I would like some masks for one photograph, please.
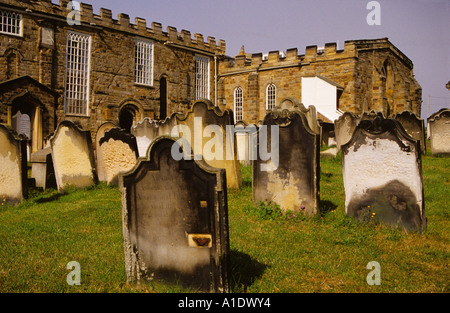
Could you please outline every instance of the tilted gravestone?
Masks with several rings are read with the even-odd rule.
[[[31,177],[35,179],[36,187],[39,187],[43,189],[52,188],[56,188],[56,184],[51,153],[51,147],[47,147],[31,154],[31,162],[32,164]]]
[[[441,155],[446,156],[450,155],[450,109],[442,109],[431,116],[428,120],[430,131],[430,141],[431,151],[433,155]]]
[[[409,111],[405,111],[395,114],[392,118],[398,120],[402,125],[402,126],[407,133],[409,135],[420,142],[421,153],[424,154],[426,153],[425,129],[424,120],[417,117],[413,112]]]
[[[91,136],[89,131],[83,131],[70,121],[61,121],[54,134],[50,139],[50,143],[52,151],[52,157],[57,186],[59,191],[66,189],[69,185],[82,188],[94,184],[96,178],[94,170],[94,160]]]
[[[359,122],[360,118],[359,116],[353,113],[349,112],[344,112],[335,122],[335,130],[336,146],[339,151],[341,146],[349,141],[352,137],[354,131]]]
[[[28,195],[27,180],[27,154],[26,139],[24,135],[19,135],[9,126],[0,123],[0,202],[15,204],[21,203]]]
[[[229,246],[227,192],[225,170],[210,167],[202,160],[175,160],[171,153],[182,148],[175,139],[163,136],[154,140],[148,151],[146,158],[139,158],[138,163],[131,171],[119,174],[119,184],[122,195],[122,213],[127,281],[134,282],[152,279],[178,283],[198,290],[210,292],[229,292],[228,270]]]
[[[393,119],[385,119],[377,117],[373,120],[362,121],[356,128],[351,140],[341,147],[342,153],[343,177],[345,192],[345,205],[347,215],[359,220],[380,222],[393,227],[400,227],[407,231],[424,231],[426,226],[423,193],[421,156],[419,142],[408,135],[399,122]]]
[[[297,110],[293,111],[285,110],[273,110],[265,116],[263,124],[260,128],[257,135],[258,147],[258,157],[253,163],[253,198],[255,202],[273,203],[278,205],[282,211],[302,211],[311,216],[319,212],[320,151],[320,135],[311,130],[304,114]],[[270,159],[268,154],[270,150]]]
[[[102,163],[98,165],[104,169],[105,175],[104,181],[110,184],[118,185],[118,176],[119,172],[123,171],[125,172],[131,170],[135,165],[139,156],[136,139],[133,135],[127,133],[119,128],[113,128],[108,131],[105,134],[99,141],[100,152],[101,158],[100,160]]]
[[[106,181],[106,174],[104,166],[103,158],[100,149],[100,143],[99,145],[100,139],[104,136],[106,132],[113,128],[117,128],[119,126],[118,125],[112,122],[105,122],[101,124],[97,130],[95,138],[95,145],[96,167],[98,179],[98,180],[104,182]]]
[[[141,156],[145,155],[145,152],[152,141],[159,136],[165,135],[175,137],[183,137],[190,145],[195,155],[195,158],[202,158],[210,165],[217,168],[226,168],[227,182],[229,188],[240,188],[242,183],[240,167],[236,152],[236,144],[232,130],[230,127],[234,126],[233,115],[232,111],[228,109],[222,112],[219,108],[214,106],[209,100],[199,100],[193,103],[189,111],[184,114],[175,113],[163,121],[154,121],[146,118],[132,129],[132,133],[137,139],[139,154]]]

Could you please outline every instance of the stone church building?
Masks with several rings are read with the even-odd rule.
[[[48,0],[0,0],[0,123],[6,123],[29,137],[32,152],[43,148],[45,140],[62,120],[69,120],[91,132],[93,139],[102,123],[111,122],[127,130],[145,117],[163,119],[176,112],[185,112],[196,99],[209,99],[221,109],[232,108],[235,122],[242,120],[248,123],[256,123],[264,117],[266,110],[271,109],[286,97],[294,97],[306,106],[315,105],[321,120],[332,122],[344,111],[359,113],[370,110],[382,111],[386,116],[408,109],[420,116],[421,104],[421,88],[413,76],[413,63],[387,39],[346,41],[343,50],[337,49],[336,44],[327,44],[322,48],[310,45],[301,56],[295,48],[282,53],[274,51],[267,54],[248,54],[242,49],[241,53],[233,58],[225,55],[225,41],[181,30],[168,26],[164,31],[161,24],[153,22],[149,26],[144,19],[138,18],[132,23],[128,15],[121,13],[114,19],[111,10],[101,8],[98,15],[94,13],[91,5],[82,3],[76,11],[68,0],[60,0],[58,5]]]

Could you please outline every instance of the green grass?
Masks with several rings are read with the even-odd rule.
[[[449,212],[446,204],[450,182],[450,158],[433,157],[428,154],[422,158],[425,203],[428,226],[424,234],[409,234],[377,224],[356,222],[345,215],[341,162],[340,158],[322,157],[321,162],[320,205],[323,213],[311,218],[300,215],[277,216],[275,208],[262,208],[252,202],[251,177],[251,167],[242,167],[243,185],[241,191],[229,190],[228,197],[230,238],[231,286],[232,292],[449,292]],[[19,206],[0,206],[0,292],[185,292],[180,286],[153,282],[138,287],[126,284],[121,219],[121,197],[118,188],[99,184],[94,187],[83,190],[72,189],[62,194],[54,190],[43,192],[32,192],[29,199]],[[365,266],[371,261],[378,261],[381,267],[381,286],[370,286],[365,282],[368,271]],[[70,270],[65,267],[72,260],[81,264],[81,286],[70,286],[65,282]]]

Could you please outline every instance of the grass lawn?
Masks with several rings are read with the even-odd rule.
[[[424,234],[409,234],[374,223],[357,223],[345,215],[341,162],[340,158],[322,157],[321,162],[320,205],[323,211],[321,215],[311,218],[300,216],[278,216],[270,210],[262,211],[252,203],[251,181],[251,167],[242,167],[244,185],[240,191],[228,190],[231,272],[231,286],[233,292],[403,292],[449,292],[450,271],[449,267],[450,227],[447,200],[450,183],[450,158],[432,157],[429,153],[423,157],[423,175],[426,211],[428,226]],[[118,188],[99,184],[94,187],[83,190],[71,189],[64,193],[49,189],[45,193],[33,191],[24,203],[15,207],[5,205],[0,207],[0,292],[184,292],[179,286],[152,283],[138,287],[126,284],[121,219],[121,196]],[[370,271],[366,267],[370,261],[378,261],[381,269],[381,285],[369,286],[365,280]],[[67,263],[77,261],[81,266],[81,286],[69,286],[65,279],[72,269],[67,269]]]

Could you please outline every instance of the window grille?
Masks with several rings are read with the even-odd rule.
[[[14,12],[4,11],[0,11],[0,32],[2,33],[19,36],[22,36],[22,15]]]
[[[241,87],[237,87],[234,92],[234,112],[235,122],[237,122],[243,120],[243,91]]]
[[[140,39],[136,39],[135,48],[135,83],[149,86],[153,86],[153,42],[151,41]]]
[[[66,69],[65,111],[66,114],[81,115],[88,116],[89,84],[90,77],[89,73],[90,67],[90,35],[72,32],[68,32],[67,38]]]
[[[196,56],[195,59],[195,100],[204,99],[209,99],[209,72],[210,58],[203,56]]]
[[[270,84],[267,86],[266,95],[267,110],[272,110],[276,105],[276,87],[274,84]]]

